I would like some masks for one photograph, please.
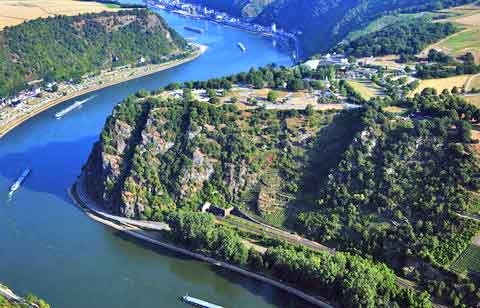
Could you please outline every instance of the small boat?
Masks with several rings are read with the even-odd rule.
[[[9,193],[11,195],[20,188],[21,185],[28,175],[29,175],[31,171],[32,170],[28,168],[26,169],[25,169],[19,178],[11,185]]]
[[[192,297],[187,295],[183,296],[182,299],[184,302],[192,305],[197,307],[204,308],[225,308],[222,306],[216,305],[199,299]]]
[[[184,29],[194,32],[201,34],[205,33],[204,32],[204,30],[203,29],[189,26],[184,26]]]
[[[55,114],[55,118],[59,119],[62,118],[62,117],[75,109],[80,107],[85,103],[97,96],[92,96],[88,98],[83,100],[77,101],[68,107]]]
[[[239,49],[240,48],[242,52],[246,52],[247,49],[246,48],[243,43],[239,42],[238,45]]]

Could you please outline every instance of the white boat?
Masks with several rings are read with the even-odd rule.
[[[238,45],[238,46],[241,50],[242,52],[246,52],[246,48],[243,43],[239,42]]]
[[[182,300],[186,303],[190,304],[197,307],[204,308],[225,308],[222,306],[216,305],[199,299],[186,295],[182,297]]]
[[[55,118],[59,119],[62,118],[62,117],[75,109],[80,107],[85,103],[89,101],[95,97],[96,96],[92,96],[88,98],[83,100],[77,101],[68,107],[55,114]]]
[[[28,168],[26,169],[25,169],[19,178],[14,182],[10,188],[9,194],[11,195],[12,194],[19,189],[21,185],[28,175],[29,175],[31,171],[32,170]]]

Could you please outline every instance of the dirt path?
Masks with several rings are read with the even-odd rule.
[[[466,28],[447,37],[428,46],[418,54],[418,57],[422,57],[424,58],[428,56],[428,53],[430,49],[438,49],[445,52],[443,49],[438,47],[439,46],[444,42],[449,39],[460,34],[471,30],[470,28]]]
[[[471,76],[470,77],[467,81],[465,85],[465,91],[469,91],[470,89],[470,85],[475,78],[480,76],[480,74],[476,74]]]

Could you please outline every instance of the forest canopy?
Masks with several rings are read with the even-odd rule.
[[[93,73],[105,68],[137,63],[140,57],[144,57],[150,63],[160,63],[170,58],[182,56],[187,47],[187,43],[172,29],[165,22],[161,17],[147,10],[141,9],[133,9],[116,12],[108,12],[67,17],[59,16],[29,21],[17,26],[5,28],[0,34],[0,42],[4,43],[0,51],[0,97],[11,95],[27,86],[27,82],[40,79],[49,80],[77,80],[84,74]]]

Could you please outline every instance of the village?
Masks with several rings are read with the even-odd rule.
[[[294,46],[294,51],[292,56],[295,61],[299,60],[301,51],[300,50],[297,35],[302,34],[295,32],[288,32],[280,28],[274,23],[267,26],[254,23],[252,18],[245,17],[239,18],[231,16],[225,12],[218,11],[201,5],[197,5],[177,0],[148,0],[146,2],[149,7],[157,8],[169,11],[183,16],[200,19],[204,19],[243,30],[273,37],[280,44],[287,46]]]
[[[0,136],[24,120],[57,104],[72,98],[109,86],[164,70],[192,60],[199,56],[206,51],[206,46],[194,45],[194,52],[188,57],[177,59],[176,57],[171,59],[165,59],[165,62],[160,64],[149,64],[143,56],[138,58],[136,63],[111,68],[103,70],[96,74],[92,73],[84,75],[78,80],[71,79],[66,81],[44,80],[39,80],[33,81],[28,84],[28,88],[19,92],[15,95],[10,97],[0,97]]]

